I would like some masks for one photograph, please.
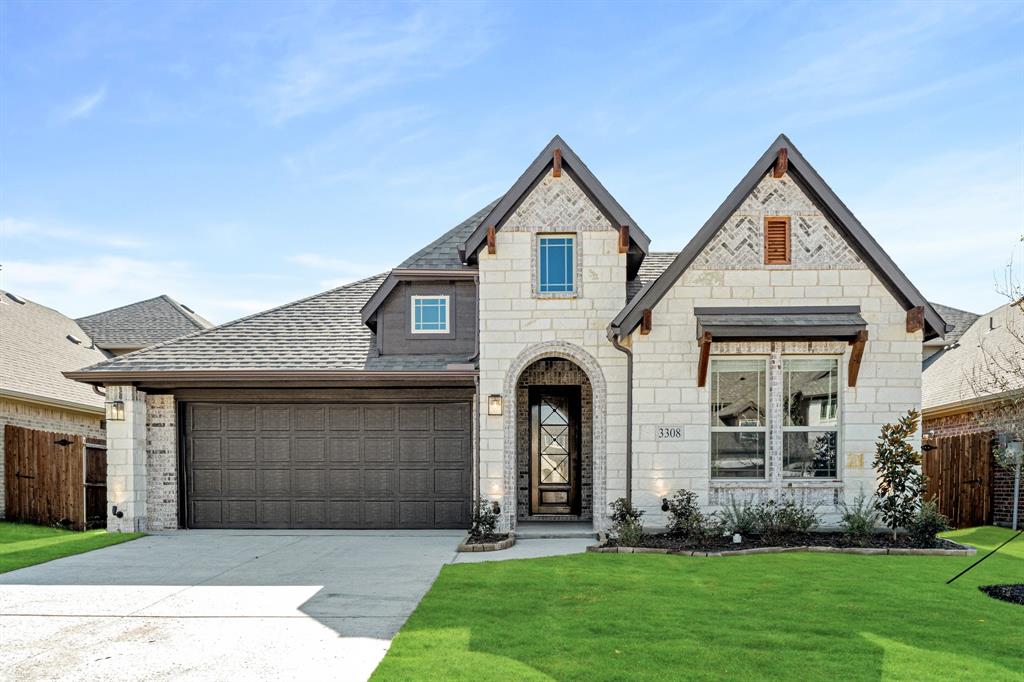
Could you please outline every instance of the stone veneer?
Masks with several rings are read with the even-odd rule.
[[[107,387],[107,401],[123,401],[125,419],[107,422],[107,478],[108,514],[115,505],[123,515],[120,519],[112,514],[108,516],[107,530],[117,532],[147,531],[147,486],[146,455],[147,428],[146,415],[146,394],[133,386],[117,385]]]
[[[521,520],[530,518],[530,460],[531,452],[528,390],[530,386],[580,386],[581,399],[580,414],[580,478],[581,512],[579,516],[566,515],[565,519],[586,520],[592,519],[593,500],[592,470],[593,472],[593,391],[586,373],[574,363],[567,360],[549,357],[534,362],[521,373],[517,386],[516,404],[517,456],[517,518]]]
[[[102,427],[103,414],[72,410],[65,408],[0,397],[0,518],[4,518],[5,506],[5,464],[6,460],[4,426],[8,424],[24,428],[104,439],[106,434]]]
[[[147,525],[149,530],[175,529],[179,527],[178,510],[178,498],[179,494],[176,405],[173,395],[146,395],[146,421],[147,431],[146,450],[147,502]]]

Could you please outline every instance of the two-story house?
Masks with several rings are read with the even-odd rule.
[[[111,528],[465,528],[475,497],[498,501],[506,528],[525,520],[591,520],[596,529],[608,526],[608,502],[628,496],[658,523],[662,498],[679,488],[694,490],[710,510],[734,496],[760,499],[791,494],[820,505],[826,520],[835,520],[839,503],[874,489],[872,454],[880,426],[921,405],[922,341],[945,333],[945,323],[786,137],[779,136],[679,253],[652,252],[648,236],[560,137],[551,140],[507,193],[387,273],[75,372],[67,376],[106,387],[109,411],[122,418],[109,422],[108,490],[122,517],[111,519]]]

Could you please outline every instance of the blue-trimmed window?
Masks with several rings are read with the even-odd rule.
[[[538,256],[539,266],[538,289],[539,293],[574,293],[575,259],[575,237],[570,235],[559,235],[557,236],[541,236],[538,240]]]
[[[412,296],[412,333],[449,333],[449,296]]]

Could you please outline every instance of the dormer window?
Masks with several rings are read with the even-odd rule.
[[[575,290],[575,236],[570,234],[540,236],[538,240],[538,293],[543,294],[572,294]]]
[[[411,328],[413,333],[434,334],[443,334],[449,332],[449,296],[445,295],[421,296],[417,295],[411,297]]]

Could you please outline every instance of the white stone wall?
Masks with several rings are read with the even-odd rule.
[[[837,522],[835,499],[852,500],[862,488],[869,495],[876,485],[871,467],[875,442],[882,424],[894,421],[911,408],[921,409],[922,333],[906,333],[906,312],[873,273],[857,262],[838,268],[829,262],[813,266],[749,266],[743,269],[689,269],[653,310],[653,329],[648,336],[632,335],[635,361],[634,468],[634,502],[647,510],[649,525],[664,523],[659,500],[679,488],[694,490],[711,509],[731,493],[755,497],[779,496],[791,488],[817,502],[827,524]],[[775,344],[780,353],[826,353],[841,351],[841,421],[839,437],[840,483],[770,479],[762,484],[713,483],[710,478],[710,389],[696,387],[699,352],[696,336],[695,306],[813,306],[817,305],[859,305],[868,326],[869,335],[856,388],[845,387],[850,350],[848,344],[793,343]],[[712,358],[719,354],[770,353],[773,344],[712,344]],[[657,440],[658,427],[680,426],[684,437],[678,440]],[[786,215],[787,205],[775,203],[770,209],[774,215]],[[702,268],[712,267],[716,259],[701,257]],[[807,202],[800,201],[796,210],[807,211]]]
[[[147,438],[146,444],[147,524],[149,530],[163,530],[179,528],[178,509],[179,492],[177,438],[176,405],[173,395],[146,395],[146,416]]]
[[[0,518],[4,518],[5,504],[5,487],[2,483],[5,479],[5,467],[6,455],[4,437],[4,426],[8,424],[31,429],[100,438],[105,438],[105,433],[101,427],[103,415],[76,411],[17,400],[0,398]]]
[[[591,374],[600,372],[601,378],[589,376],[594,389],[595,424],[594,479],[595,525],[604,525],[607,514],[606,500],[622,495],[625,487],[625,355],[615,350],[606,338],[606,325],[622,308],[625,297],[626,255],[618,253],[618,234],[566,172],[556,178],[549,173],[496,235],[496,255],[480,251],[480,395],[500,394],[506,396],[503,416],[488,416],[486,398],[480,402],[480,430],[481,494],[502,501],[504,524],[511,525],[515,517],[515,432],[509,428],[515,419],[514,399],[516,377],[510,377],[510,367],[524,368],[536,354],[571,358]],[[540,298],[535,293],[535,240],[539,232],[576,232],[578,267],[577,294],[571,298]],[[598,452],[598,440],[604,442],[603,452]]]
[[[115,532],[147,531],[147,492],[146,449],[147,433],[145,393],[131,386],[107,386],[107,401],[124,401],[125,420],[107,422],[107,480],[108,514],[115,505],[123,515],[120,519],[111,514],[108,518],[107,530]]]

